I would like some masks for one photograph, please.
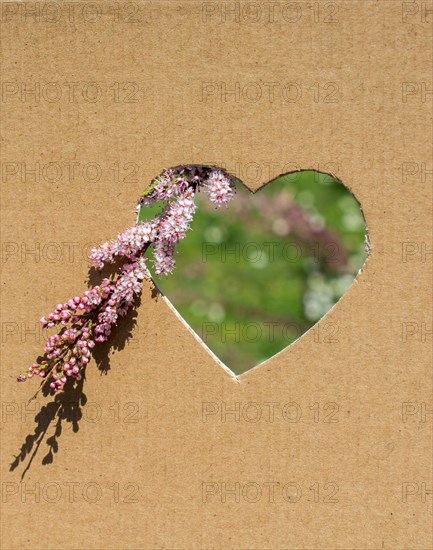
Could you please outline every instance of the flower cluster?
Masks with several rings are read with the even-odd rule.
[[[210,173],[207,181],[204,186],[206,191],[208,194],[211,201],[216,207],[220,207],[222,205],[226,205],[233,197],[233,186],[230,180],[222,170],[215,170]]]
[[[133,262],[123,266],[121,274],[113,284],[109,279],[104,279],[101,285],[85,292],[82,297],[75,297],[64,304],[59,304],[53,312],[40,320],[43,327],[52,327],[57,324],[70,326],[63,326],[59,333],[49,337],[44,349],[45,357],[41,363],[34,363],[27,372],[18,376],[18,381],[23,381],[37,375],[43,378],[50,376],[52,380],[49,386],[55,391],[61,390],[69,376],[78,381],[82,378],[81,370],[89,363],[90,351],[97,342],[105,342],[110,335],[112,327],[116,322],[119,316],[124,316],[133,304],[135,296],[140,293],[143,279],[151,277],[146,266],[146,258],[140,257]]]
[[[199,191],[201,187],[208,195],[213,204],[217,207],[224,205],[233,197],[234,186],[233,181],[229,174],[222,170],[207,166],[184,166],[176,168],[165,170],[162,174],[153,180],[148,188],[140,199],[139,206],[146,206],[161,200],[168,200],[180,197],[190,188]]]
[[[145,245],[153,241],[156,235],[156,225],[152,223],[145,223],[126,229],[123,233],[119,233],[117,239],[107,242],[100,246],[91,250],[90,257],[96,267],[102,269],[105,263],[114,263],[117,256],[131,259],[136,256]]]
[[[153,244],[155,273],[158,275],[162,274],[166,275],[172,272],[175,264],[174,256],[175,246],[185,237],[196,208],[194,201],[194,190],[189,186],[175,202],[169,203],[165,208],[159,220],[158,231],[157,237]]]
[[[24,373],[17,377],[19,382],[37,376],[48,382],[54,392],[61,391],[68,378],[79,381],[91,355],[90,350],[98,343],[105,342],[111,334],[113,326],[133,305],[136,296],[141,292],[143,280],[151,278],[144,254],[152,246],[154,270],[157,275],[172,273],[175,264],[174,255],[176,246],[186,235],[196,209],[194,197],[202,189],[216,207],[227,205],[234,195],[234,183],[228,174],[221,170],[204,166],[184,166],[165,171],[153,181],[138,203],[138,209],[160,201],[165,202],[162,211],[149,222],[140,223],[118,234],[117,238],[92,249],[90,255],[93,265],[100,270],[107,264],[112,264],[121,259],[128,259],[115,280],[104,278],[100,284],[62,304],[58,304],[53,312],[39,320],[43,328],[60,327],[60,332],[48,338],[44,351],[44,359],[34,364]]]
[[[189,185],[185,170],[167,169],[159,176],[153,180],[148,189],[143,195],[140,200],[141,206],[146,206],[154,203],[158,201],[164,201],[177,198],[184,192],[185,192]]]

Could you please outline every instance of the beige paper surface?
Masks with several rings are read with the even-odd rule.
[[[7,549],[148,548],[407,549],[426,550],[432,547],[432,252],[431,67],[433,4],[429,1],[200,2],[199,0],[135,2],[2,2],[2,311],[2,547]],[[27,402],[37,386],[16,383],[16,375],[39,355],[45,341],[36,321],[57,303],[86,288],[88,247],[107,239],[134,222],[133,204],[148,182],[165,167],[190,163],[222,164],[254,189],[283,172],[311,168],[335,174],[354,192],[365,214],[372,251],[362,273],[340,302],[310,331],[279,355],[236,379],[214,360],[163,301],[145,287],[130,340],[125,343],[126,325],[99,355],[108,357],[110,369],[105,377],[91,361],[79,402],[57,410],[51,399]],[[23,460],[11,472],[10,465],[21,451]],[[330,327],[339,329],[337,338],[328,338]]]

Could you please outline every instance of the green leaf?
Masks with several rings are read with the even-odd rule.
[[[149,186],[142,194],[142,196],[147,196],[153,191],[156,186],[158,182],[156,181],[152,182],[151,182]]]
[[[161,201],[151,205],[145,206],[141,206],[138,214],[137,223],[141,223],[149,221],[157,215],[161,213],[163,207],[163,203]]]

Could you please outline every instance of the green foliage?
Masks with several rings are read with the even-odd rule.
[[[336,303],[351,283],[366,259],[364,243],[365,225],[358,202],[343,185],[327,175],[311,171],[304,171],[278,178],[254,195],[239,184],[235,199],[222,211],[213,210],[204,196],[198,198],[199,205],[190,231],[185,240],[179,244],[174,274],[155,281],[188,323],[203,339],[216,355],[236,373],[241,373],[283,349],[307,330]],[[145,208],[141,215],[148,219],[157,211]]]

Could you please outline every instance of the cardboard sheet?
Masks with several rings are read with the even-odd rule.
[[[1,154],[2,282],[1,288],[2,470],[2,547],[6,549],[231,548],[266,549],[432,549],[432,170],[431,141],[433,5],[431,1],[344,0],[303,2],[153,0],[128,2],[66,1],[2,2],[2,150]],[[108,371],[103,376],[92,360],[80,395],[70,404],[39,397],[28,404],[36,385],[16,383],[16,376],[42,352],[44,340],[37,320],[59,302],[87,288],[87,251],[133,223],[136,198],[165,166],[211,163],[226,167],[254,190],[279,174],[298,169],[315,169],[338,176],[359,199],[367,222],[371,252],[361,275],[335,308],[297,342],[267,362],[236,379],[207,352],[166,303],[146,286],[137,312],[97,357]]]

